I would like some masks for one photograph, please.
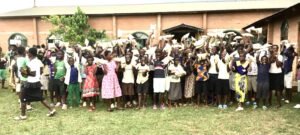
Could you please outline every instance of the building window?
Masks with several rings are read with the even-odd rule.
[[[27,39],[23,34],[19,33],[15,33],[11,35],[8,40],[10,41],[8,41],[9,45],[18,45],[27,46]]]
[[[145,47],[147,38],[148,38],[148,35],[146,33],[142,32],[136,32],[132,34],[134,37],[138,45],[137,46],[138,48],[142,48]]]
[[[289,26],[287,20],[285,20],[282,22],[281,29],[281,40],[287,40],[288,38],[288,30]]]

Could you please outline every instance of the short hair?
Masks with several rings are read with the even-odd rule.
[[[37,48],[30,48],[28,52],[34,56],[34,57],[37,56]]]
[[[24,54],[26,49],[24,48],[26,47],[21,46],[17,48],[17,53],[20,55]]]
[[[112,52],[108,50],[107,49],[104,53],[104,55],[106,58],[108,54]]]

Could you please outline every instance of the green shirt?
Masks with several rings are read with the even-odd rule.
[[[18,77],[19,77],[21,81],[27,81],[27,78],[26,78],[22,76],[20,71],[21,69],[22,68],[26,66],[29,60],[28,58],[24,57],[18,57],[17,60],[18,73]]]
[[[54,79],[61,79],[65,76],[66,72],[65,64],[64,61],[56,61],[54,65],[56,69],[56,73],[55,74]]]

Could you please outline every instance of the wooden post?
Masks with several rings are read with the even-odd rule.
[[[33,19],[33,39],[35,44],[38,45],[39,43],[38,27],[37,26],[37,19],[35,16]]]
[[[112,17],[112,27],[113,25],[112,30],[112,38],[113,38],[117,39],[117,22],[116,17],[114,14]]]

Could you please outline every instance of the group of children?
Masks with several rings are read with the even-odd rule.
[[[49,116],[55,115],[55,111],[52,107],[60,107],[64,110],[76,106],[87,106],[89,112],[96,109],[96,103],[102,99],[107,105],[107,111],[121,110],[135,106],[140,109],[148,105],[147,94],[153,102],[153,109],[169,107],[190,105],[195,101],[195,107],[199,107],[203,103],[206,108],[209,104],[225,110],[231,102],[238,101],[237,111],[243,110],[243,104],[253,102],[253,108],[260,106],[265,110],[267,106],[272,106],[272,91],[276,91],[277,101],[277,107],[281,107],[282,96],[286,103],[290,102],[292,97],[293,67],[293,62],[297,55],[292,44],[286,41],[282,42],[281,46],[268,44],[261,45],[253,43],[253,38],[249,36],[238,37],[235,33],[228,33],[226,37],[218,36],[203,36],[196,42],[194,38],[183,37],[180,43],[175,42],[172,35],[161,37],[157,45],[151,40],[152,32],[147,39],[145,48],[137,48],[137,43],[130,40],[115,43],[112,47],[105,47],[100,43],[92,47],[83,47],[79,45],[65,46],[61,45],[49,46],[34,46],[30,49],[19,46],[12,46],[8,54],[16,54],[10,61],[13,84],[19,96],[21,103],[22,115],[16,119],[23,119],[25,115],[25,105],[30,108],[30,102],[41,101],[50,111]],[[42,95],[46,96],[48,90],[50,95],[50,106],[48,106]],[[282,95],[285,88],[286,97]],[[72,103],[75,95],[75,104]],[[2,64],[0,61],[0,69]],[[262,104],[258,103],[262,100]]]

